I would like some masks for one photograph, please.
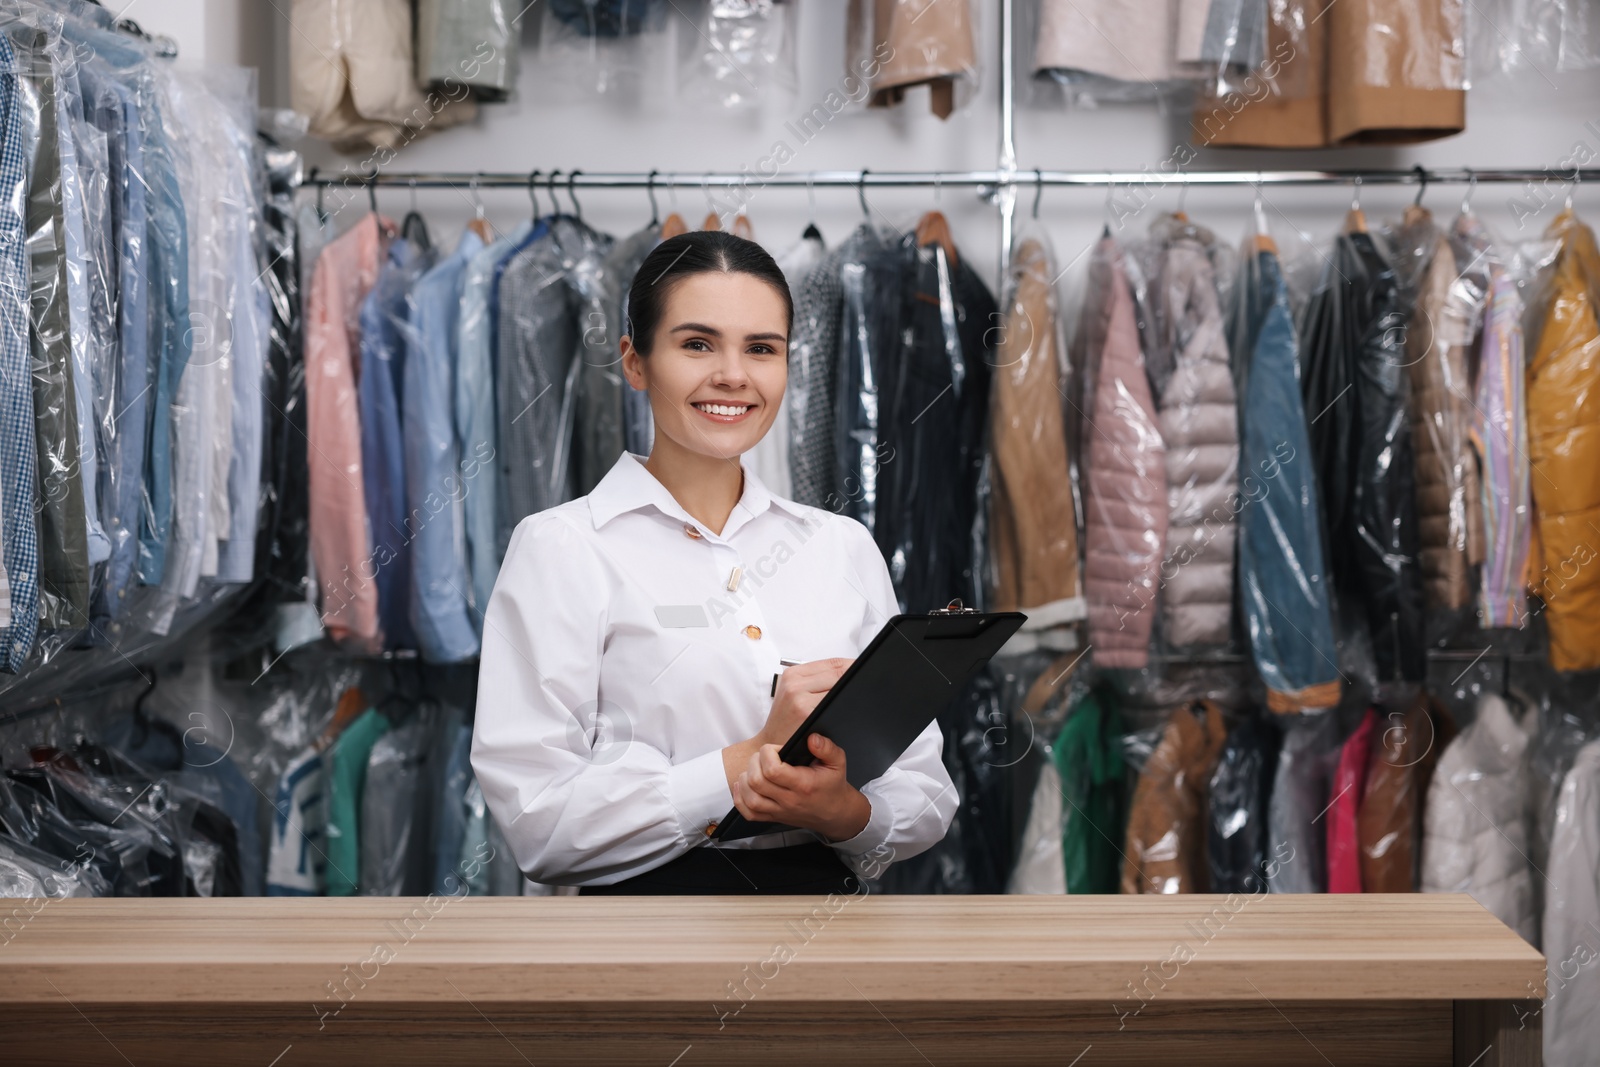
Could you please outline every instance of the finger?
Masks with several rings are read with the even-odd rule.
[[[846,763],[845,752],[840,746],[821,734],[812,734],[809,738],[809,745],[811,753],[819,763],[831,769],[844,770]]]

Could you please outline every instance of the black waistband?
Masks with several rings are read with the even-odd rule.
[[[581,895],[803,894],[860,893],[860,881],[833,849],[817,841],[805,844],[772,848],[739,849],[701,846],[655,869],[611,885],[582,887]]]

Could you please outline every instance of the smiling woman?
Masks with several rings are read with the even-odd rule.
[[[846,781],[846,751],[814,735],[810,767],[785,765],[776,753],[898,607],[886,566],[868,531],[855,520],[774,496],[741,458],[773,427],[786,385],[792,299],[780,269],[760,246],[728,233],[696,231],[661,242],[641,265],[628,295],[628,332],[618,343],[628,384],[648,394],[656,435],[648,458],[625,453],[590,495],[523,519],[513,536],[486,613],[472,763],[487,802],[525,874],[540,883],[584,886],[588,893],[852,893],[893,859],[920,853],[942,838],[957,807],[937,724],[930,724],[894,766],[859,790]],[[733,807],[747,818],[798,828],[714,844],[707,831]]]

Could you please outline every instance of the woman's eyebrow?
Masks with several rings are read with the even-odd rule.
[[[721,336],[722,331],[712,326],[699,323],[689,322],[672,327],[670,332],[689,331],[705,333],[715,336]]]
[[[745,341],[778,341],[786,343],[788,339],[785,334],[774,332],[766,332],[746,335]]]

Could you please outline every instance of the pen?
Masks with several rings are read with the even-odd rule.
[[[781,672],[774,674],[772,681],[769,695],[775,697],[776,687]],[[780,659],[780,665],[784,667],[790,667],[798,665],[800,661],[791,661],[784,659]]]

